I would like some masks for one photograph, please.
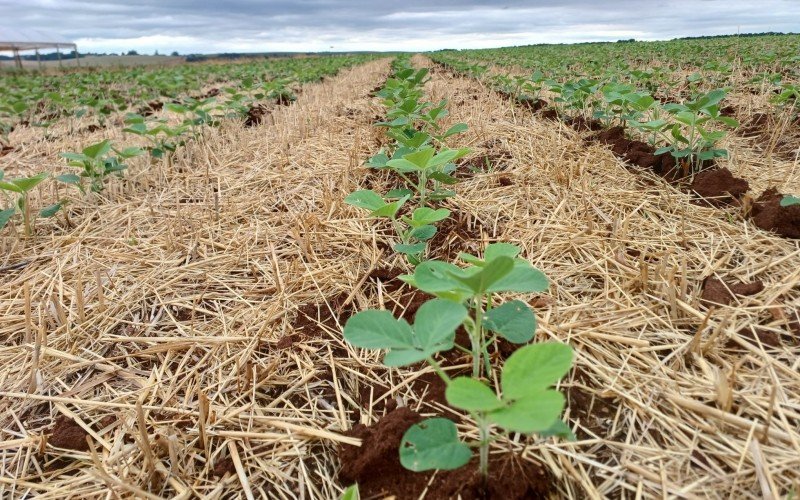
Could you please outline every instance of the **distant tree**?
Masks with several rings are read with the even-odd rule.
[[[153,55],[155,56],[159,56],[159,52],[157,49],[155,50]]]
[[[129,50],[126,55],[131,56],[135,56],[139,55],[137,51],[135,50]]]
[[[179,55],[178,51],[173,51],[171,54],[172,57],[178,57]]]

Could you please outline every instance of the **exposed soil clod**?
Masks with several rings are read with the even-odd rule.
[[[800,205],[795,205],[786,207],[782,207],[780,203],[784,196],[773,187],[764,192],[756,201],[752,209],[753,221],[755,225],[765,230],[774,232],[787,238],[800,239]]]
[[[738,297],[754,295],[764,290],[764,285],[762,281],[756,280],[750,283],[728,283],[714,277],[709,277],[704,280],[702,289],[701,302],[708,306],[717,305],[729,305]]]
[[[89,445],[86,439],[89,435],[85,429],[71,419],[62,415],[57,419],[52,433],[48,439],[48,443],[56,447],[80,451],[89,451]]]
[[[253,127],[262,123],[264,119],[269,113],[267,109],[264,105],[257,104],[249,108],[247,112],[247,116],[244,123],[245,127]]]
[[[347,434],[362,440],[361,448],[342,444],[339,453],[342,465],[338,476],[342,484],[358,483],[362,497],[381,497],[394,496],[399,499],[418,498],[427,487],[426,498],[436,499],[459,498],[466,500],[491,499],[517,500],[547,497],[553,490],[553,481],[549,472],[541,465],[519,458],[512,454],[492,455],[490,459],[488,484],[483,483],[475,459],[462,468],[452,471],[439,471],[431,483],[432,472],[412,473],[401,466],[399,459],[399,446],[403,435],[409,427],[421,421],[422,417],[406,407],[401,407],[387,414],[372,426],[357,425]]]
[[[610,145],[613,153],[631,164],[650,169],[670,182],[674,182],[683,177],[681,170],[677,165],[674,157],[668,154],[656,155],[654,147],[642,141],[627,139],[624,127],[615,126],[590,136],[588,140]]]
[[[694,178],[689,188],[694,192],[701,197],[709,204],[717,206],[738,203],[741,198],[749,189],[749,184],[746,180],[736,177],[725,167],[722,167],[697,173]]]
[[[231,457],[227,457],[216,461],[213,468],[213,472],[214,476],[221,478],[228,474],[232,475],[236,473],[234,462]]]

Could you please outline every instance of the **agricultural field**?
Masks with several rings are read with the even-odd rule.
[[[410,54],[335,56],[48,73],[0,73],[0,498],[503,498],[795,498],[800,485],[800,35],[523,47]]]

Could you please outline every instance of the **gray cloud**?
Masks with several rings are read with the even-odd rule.
[[[762,31],[800,31],[800,2],[793,0],[616,0],[601,2],[590,0],[508,0],[500,3],[469,0],[406,0],[399,2],[356,0],[235,0],[231,1],[143,0],[132,2],[121,0],[0,0],[0,25],[52,31],[78,42],[83,50],[120,51],[129,49],[192,52],[300,50],[426,50],[440,48],[468,48],[548,42],[552,43],[625,38],[660,39],[691,35]]]

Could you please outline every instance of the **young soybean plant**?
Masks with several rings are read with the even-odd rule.
[[[442,188],[442,185],[453,185],[458,180],[451,176],[456,167],[453,162],[469,154],[470,148],[461,148],[457,149],[443,148],[437,152],[433,146],[425,146],[416,150],[404,145],[398,149],[392,159],[381,153],[371,158],[369,164],[372,168],[392,170],[404,179],[407,187],[411,189],[418,199],[419,204],[423,206],[433,201],[440,201],[455,195],[453,191]]]
[[[467,445],[458,439],[456,426],[452,421],[442,418],[429,419],[409,428],[404,435],[400,447],[400,460],[403,466],[415,472],[434,469],[451,470],[465,465],[472,456],[471,447],[478,447],[480,473],[487,478],[489,449],[493,439],[492,430],[495,426],[506,431],[548,435],[571,436],[569,429],[559,418],[564,406],[564,395],[550,388],[570,370],[573,350],[567,345],[553,342],[529,345],[521,348],[511,355],[504,365],[500,379],[500,391],[494,391],[477,378],[464,377],[450,378],[434,359],[435,354],[454,348],[456,329],[470,317],[467,309],[460,303],[438,298],[424,303],[417,312],[413,327],[403,319],[396,320],[389,311],[381,310],[367,310],[350,317],[344,328],[344,338],[354,346],[371,349],[388,349],[382,362],[389,367],[401,367],[424,361],[430,364],[447,385],[445,395],[450,405],[469,412],[479,427],[479,441]]]
[[[486,246],[483,259],[464,253],[459,254],[459,258],[470,265],[465,269],[444,261],[426,261],[417,266],[413,275],[405,275],[400,278],[422,291],[443,299],[466,305],[470,312],[464,319],[463,324],[470,338],[474,378],[480,376],[482,363],[488,376],[491,372],[490,368],[488,348],[498,336],[512,343],[521,344],[529,342],[534,336],[537,324],[535,315],[526,303],[516,299],[497,306],[494,302],[495,294],[508,292],[527,293],[545,292],[550,286],[545,275],[524,259],[518,258],[520,247],[506,243],[496,243]]]
[[[387,198],[399,197],[393,201],[388,201],[372,190],[360,190],[352,193],[345,198],[345,202],[351,205],[370,210],[370,216],[388,218],[401,242],[392,247],[395,251],[404,255],[413,266],[418,265],[424,258],[427,245],[426,241],[432,238],[436,233],[437,229],[434,224],[445,219],[450,215],[450,211],[446,209],[433,209],[426,207],[420,207],[414,210],[410,216],[402,216],[398,218],[398,213],[402,207],[410,199],[410,193],[405,190],[388,193]]]
[[[555,342],[527,345],[513,353],[504,364],[500,379],[500,391],[496,392],[477,378],[459,377],[448,381],[445,395],[448,403],[452,406],[469,412],[478,427],[479,437],[478,442],[464,443],[458,439],[456,425],[446,418],[431,418],[409,428],[403,436],[400,447],[400,462],[406,469],[419,472],[434,469],[451,470],[467,464],[472,456],[471,448],[477,447],[479,451],[479,470],[484,480],[488,480],[489,449],[496,437],[491,436],[494,426],[506,432],[535,433],[545,436],[573,437],[569,427],[559,418],[565,406],[565,399],[562,393],[552,388],[571,369],[573,353],[568,345]]]
[[[49,173],[44,172],[32,177],[4,180],[4,172],[0,169],[0,192],[13,203],[10,207],[0,211],[0,231],[4,228],[15,214],[19,211],[22,215],[25,235],[30,237],[33,233],[33,223],[34,217],[32,216],[28,200],[28,193],[32,190],[48,177]],[[63,202],[59,202],[39,210],[40,217],[51,217],[57,213],[63,206]],[[12,201],[14,197],[16,197],[16,201]]]
[[[671,115],[674,122],[665,126],[662,133],[669,145],[658,149],[655,154],[663,154],[668,152],[677,159],[685,159],[689,167],[689,173],[695,173],[705,161],[720,157],[727,157],[728,151],[715,145],[724,138],[727,133],[723,130],[710,130],[709,126],[713,124],[720,124],[734,129],[739,124],[735,119],[720,115],[719,104],[727,94],[727,89],[716,89],[681,104],[671,103],[664,105],[663,109]]]
[[[86,192],[82,182],[84,178],[89,179],[91,192],[101,192],[105,187],[106,177],[111,174],[119,174],[127,168],[123,161],[144,153],[141,149],[134,147],[126,148],[120,151],[113,148],[111,141],[105,140],[99,143],[89,146],[80,153],[69,152],[61,153],[62,157],[68,160],[68,165],[82,169],[80,174],[64,174],[55,178],[59,181],[76,186],[82,193]],[[118,155],[115,156],[108,155],[112,150]]]

